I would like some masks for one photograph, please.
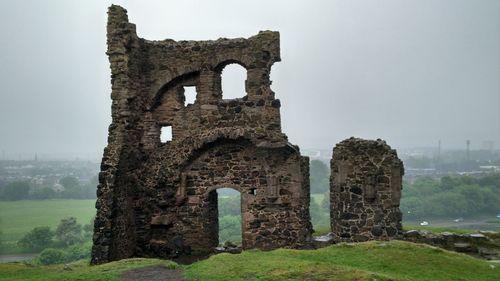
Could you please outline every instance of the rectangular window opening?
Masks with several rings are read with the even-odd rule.
[[[163,126],[161,129],[160,139],[162,143],[165,143],[172,140],[172,126]]]
[[[184,93],[185,99],[184,106],[186,106],[190,104],[194,104],[195,103],[197,94],[195,86],[184,86]]]

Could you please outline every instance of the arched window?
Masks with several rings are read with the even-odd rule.
[[[222,71],[221,75],[221,79],[222,99],[230,99],[241,98],[246,95],[245,82],[247,78],[247,73],[246,69],[242,66],[236,63],[232,63],[225,66]]]

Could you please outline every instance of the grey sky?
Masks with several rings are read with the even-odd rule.
[[[434,146],[440,138],[445,148],[465,146],[465,139],[472,139],[472,148],[479,148],[483,140],[494,140],[500,148],[500,1],[421,0],[409,1],[239,1],[113,1],[127,9],[130,21],[137,24],[138,35],[147,39],[161,40],[166,38],[195,40],[252,36],[260,30],[278,30],[281,34],[282,62],[275,64],[272,70],[273,89],[282,103],[282,126],[292,142],[304,148],[330,148],[342,139],[352,136],[368,138],[385,138],[393,147]],[[112,1],[12,1],[2,0],[0,12],[0,148],[9,156],[41,154],[99,158],[107,140],[107,130],[110,120],[110,83],[105,41],[106,10]],[[235,83],[227,82],[228,87],[237,89]],[[233,79],[242,77],[224,77],[224,82]]]

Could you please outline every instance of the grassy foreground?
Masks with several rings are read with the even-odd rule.
[[[466,281],[495,281],[500,280],[500,267],[492,267],[488,262],[460,254],[428,246],[400,241],[380,242],[371,241],[357,244],[340,244],[316,250],[293,250],[283,249],[265,252],[256,250],[246,251],[239,255],[221,254],[213,256],[208,259],[186,266],[179,266],[184,270],[183,274],[186,280],[213,281],[226,281],[251,280],[258,281],[304,280],[319,281],[328,280],[371,281],[375,280],[412,281],[428,280],[437,281]],[[152,259],[129,259],[98,266],[89,266],[83,261],[71,265],[72,271],[65,271],[62,265],[54,266],[28,266],[21,263],[15,264],[0,264],[0,280],[38,280],[42,281],[51,280],[118,280],[122,272],[129,269],[158,264],[175,269],[176,263]]]
[[[217,281],[256,280],[339,280],[409,280],[430,280],[434,281],[467,280],[475,281],[500,280],[500,268],[494,268],[485,261],[433,247],[401,241],[381,242],[372,241],[358,244],[340,244],[316,250],[290,250],[282,249],[268,252],[254,251],[247,251],[237,256],[226,254],[217,255],[187,267],[184,273],[189,280]]]
[[[177,264],[173,262],[155,259],[147,259],[138,258],[119,261],[97,266],[89,266],[87,261],[81,261],[68,265],[72,270],[64,270],[64,265],[40,266],[28,266],[22,263],[0,264],[0,281],[70,281],[110,281],[119,280],[121,273],[127,270],[153,265],[160,265],[172,269],[177,267]]]

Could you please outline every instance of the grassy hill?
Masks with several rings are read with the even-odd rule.
[[[208,259],[186,266],[181,266],[185,280],[215,281],[260,280],[274,281],[289,280],[355,280],[359,281],[370,280],[418,281],[422,280],[442,281],[459,280],[484,281],[500,281],[500,267],[495,267],[487,262],[468,256],[428,246],[399,241],[381,242],[372,241],[358,244],[340,244],[317,250],[297,250],[281,249],[267,252],[255,250],[245,251],[240,255],[221,254],[213,256]],[[171,262],[152,259],[130,259],[98,266],[91,267],[82,261],[71,265],[72,271],[65,271],[62,266],[27,266],[23,264],[0,264],[0,280],[41,280],[118,280],[122,272],[128,269],[157,264],[172,268],[178,266]]]

